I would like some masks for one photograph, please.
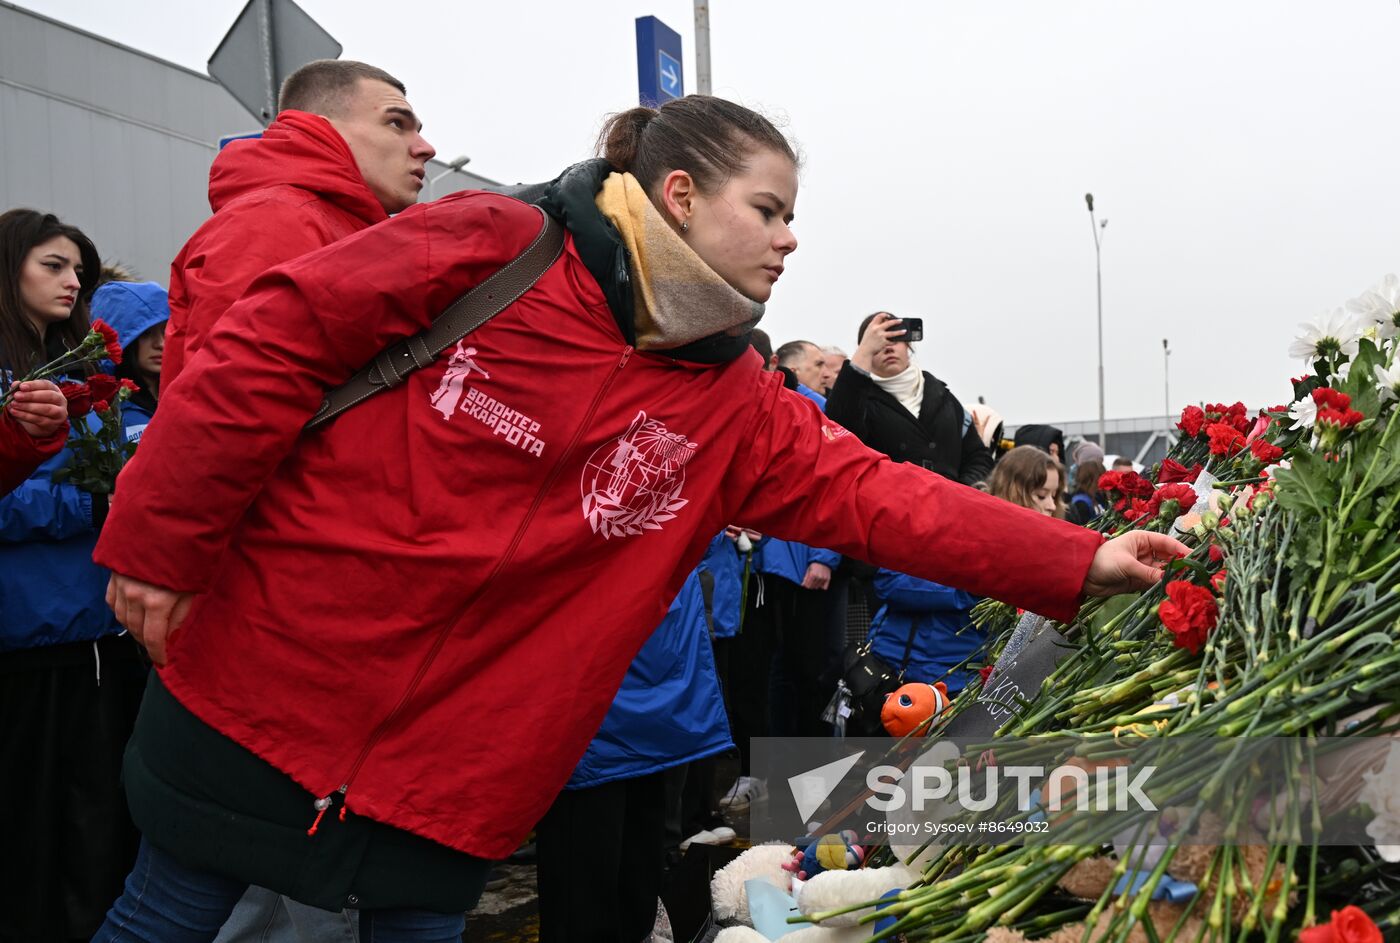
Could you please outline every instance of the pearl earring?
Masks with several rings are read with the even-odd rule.
[[[682,233],[688,232],[689,227],[688,221],[682,221],[680,225],[680,229]]]

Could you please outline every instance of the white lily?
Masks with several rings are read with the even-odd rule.
[[[1400,278],[1393,274],[1388,274],[1382,281],[1359,297],[1348,302],[1346,308],[1364,328],[1374,327],[1376,338],[1383,339],[1395,338],[1400,332]]]
[[[1304,332],[1289,346],[1289,355],[1310,364],[1319,359],[1326,358],[1339,352],[1352,358],[1358,353],[1358,343],[1361,331],[1357,320],[1341,306],[1322,313],[1314,322],[1299,324]]]
[[[1400,399],[1400,360],[1391,365],[1388,369],[1378,365],[1373,368],[1381,394],[1382,400]]]
[[[1305,395],[1289,407],[1289,417],[1295,420],[1289,430],[1294,430],[1306,428],[1311,428],[1316,424],[1317,406],[1310,395]]]

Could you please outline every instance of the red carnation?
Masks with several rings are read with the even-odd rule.
[[[87,384],[75,382],[63,382],[58,385],[67,400],[68,415],[70,419],[76,419],[90,412],[92,408],[92,394]]]
[[[1097,484],[1098,489],[1102,492],[1115,491],[1121,491],[1121,484],[1122,472],[1114,471],[1107,471],[1101,474]]]
[[[1148,501],[1138,498],[1123,498],[1115,507],[1120,510],[1127,521],[1133,522],[1147,516],[1149,507]]]
[[[1199,407],[1193,405],[1185,408],[1176,427],[1181,430],[1189,437],[1196,437],[1200,433],[1206,422],[1205,412]]]
[[[988,664],[979,669],[979,680],[984,685],[994,671],[994,665]]]
[[[93,405],[93,411],[100,414],[106,413],[110,407],[110,403],[106,401],[96,401]]]
[[[1209,440],[1209,451],[1215,455],[1233,456],[1242,450],[1245,446],[1245,438],[1234,426],[1223,423],[1216,423],[1208,426],[1206,430]]]
[[[1272,464],[1280,459],[1284,454],[1284,450],[1262,439],[1256,439],[1249,443],[1250,450],[1253,455],[1261,464],[1266,465]]]
[[[101,319],[96,319],[92,322],[91,330],[98,333],[102,336],[104,345],[108,358],[115,364],[120,364],[122,360],[122,349],[117,332]]]
[[[1210,577],[1210,583],[1213,590],[1218,594],[1224,595],[1224,584],[1227,578],[1227,570],[1223,568]]]
[[[1125,494],[1135,497],[1148,498],[1154,493],[1154,487],[1151,481],[1134,471],[1126,470],[1121,475],[1120,490]]]
[[[119,382],[120,386],[133,394],[140,391],[140,387],[135,382],[128,378],[122,378]]]
[[[1211,631],[1218,621],[1218,607],[1214,596],[1211,591],[1187,581],[1178,580],[1168,583],[1166,589],[1167,598],[1158,607],[1159,618],[1167,629],[1173,633],[1173,644],[1186,649],[1194,655],[1199,653]]]
[[[1303,930],[1299,935],[1298,943],[1382,943],[1382,935],[1380,929],[1363,910],[1353,905],[1349,905],[1339,911],[1333,911],[1330,923]]]
[[[1312,391],[1312,399],[1319,409],[1330,408],[1340,411],[1345,411],[1350,408],[1351,401],[1349,395],[1340,391],[1326,387],[1320,387]]]
[[[1197,499],[1196,491],[1189,485],[1184,483],[1173,483],[1164,485],[1156,490],[1148,503],[1146,511],[1149,517],[1156,517],[1162,515],[1163,506],[1172,501],[1176,501],[1176,509],[1171,515],[1172,520],[1190,511]]]
[[[113,376],[106,374],[96,374],[88,379],[87,383],[91,393],[93,401],[105,401],[109,403],[113,400],[120,385],[119,381]]]
[[[1208,549],[1208,558],[1211,563],[1219,563],[1223,561],[1225,556],[1223,551],[1218,544],[1211,544]]]
[[[1166,484],[1182,482],[1194,483],[1203,469],[1202,465],[1198,463],[1189,469],[1172,459],[1168,458],[1163,461],[1158,476],[1158,484]]]

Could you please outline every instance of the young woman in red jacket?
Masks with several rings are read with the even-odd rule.
[[[228,312],[173,386],[128,469],[95,559],[116,569],[108,599],[158,664],[125,764],[129,798],[146,846],[97,940],[210,940],[249,882],[325,907],[358,906],[376,941],[454,939],[483,884],[489,860],[512,852],[565,783],[611,704],[626,670],[714,534],[732,522],[1001,598],[1067,620],[1082,597],[1149,585],[1181,544],[1143,532],[1112,543],[875,454],[764,370],[747,339],[793,250],[798,161],[780,132],[758,114],[724,100],[696,95],[616,116],[605,130],[602,154],[521,195],[540,208],[495,193],[467,192],[418,206],[325,249],[274,269]],[[517,256],[541,231],[541,209],[568,230],[563,255],[515,304],[402,383],[305,436],[300,431],[325,395],[394,340],[419,331],[455,299]]]

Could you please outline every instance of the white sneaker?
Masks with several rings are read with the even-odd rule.
[[[767,787],[764,781],[753,777],[745,776],[740,776],[720,800],[719,805],[722,811],[734,813],[742,813],[748,810],[752,802],[767,797]]]
[[[737,834],[733,829],[725,826],[721,826],[710,830],[703,830],[691,836],[680,843],[679,849],[684,854],[692,844],[717,845],[725,844],[734,840]]]

